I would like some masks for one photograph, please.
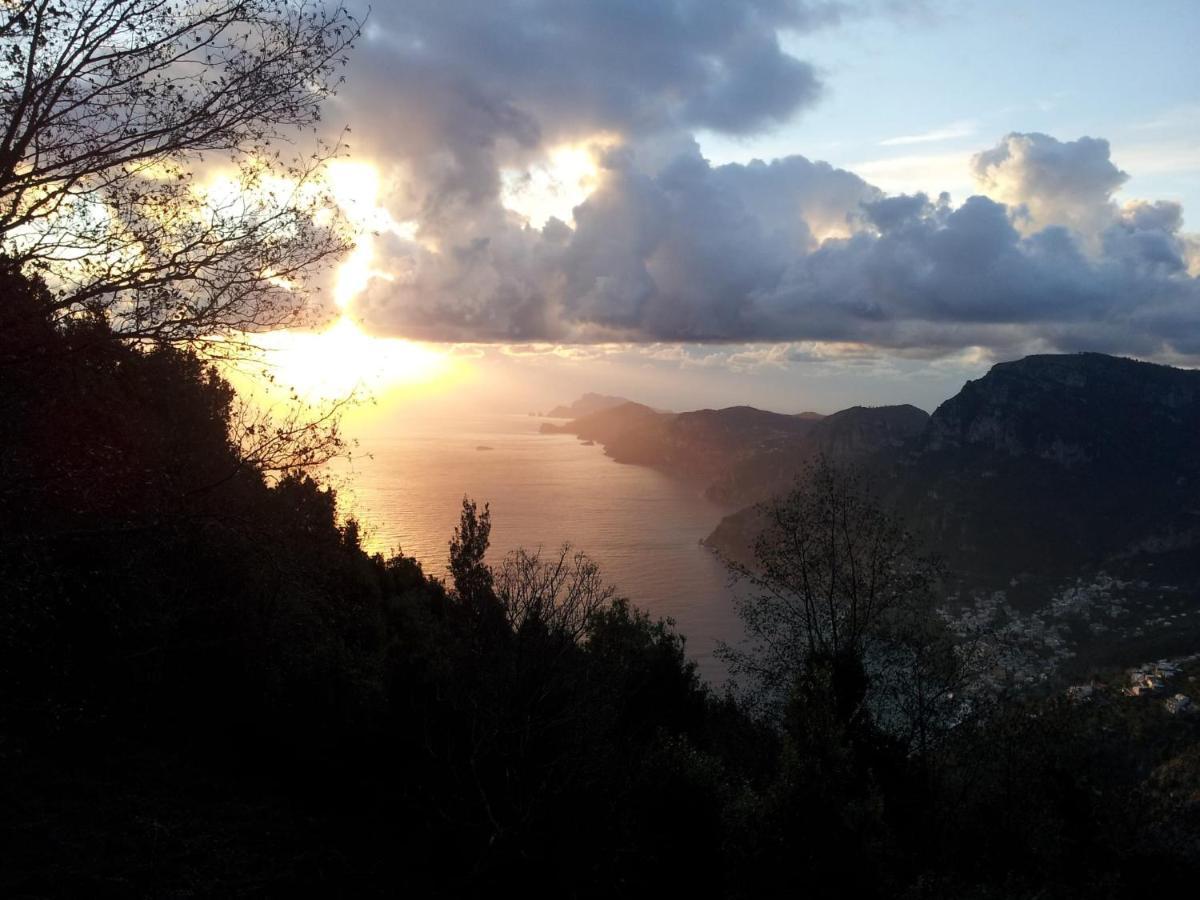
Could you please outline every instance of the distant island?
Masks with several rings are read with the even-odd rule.
[[[554,407],[545,414],[546,418],[574,419],[626,404],[630,402],[625,398],[594,393],[587,393],[569,405],[559,405]]]

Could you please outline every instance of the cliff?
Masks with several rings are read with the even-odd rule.
[[[875,473],[885,498],[905,514],[911,527],[960,574],[997,577],[1024,574],[1057,577],[1089,569],[1114,568],[1139,578],[1184,579],[1200,575],[1200,373],[1090,353],[1036,356],[997,365],[940,406],[924,425],[896,444],[867,440],[857,458]],[[722,521],[707,542],[733,556],[743,556],[756,527],[753,511],[746,509]]]

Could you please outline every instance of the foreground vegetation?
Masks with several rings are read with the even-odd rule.
[[[795,653],[737,657],[750,677],[741,697],[719,696],[700,682],[679,635],[612,594],[587,556],[516,554],[494,565],[486,559],[490,513],[466,501],[443,583],[406,556],[367,555],[355,524],[338,519],[334,493],[288,463],[315,459],[310,433],[241,422],[234,392],[192,354],[167,347],[139,348],[115,341],[103,314],[55,320],[47,291],[8,268],[0,277],[0,585],[0,892],[7,896],[369,894],[408,889],[455,896],[509,889],[558,896],[641,896],[658,891],[696,896],[1115,897],[1188,885],[1200,872],[1200,717],[1169,714],[1160,703],[1101,689],[1085,703],[1059,696],[997,695],[988,703],[911,706],[903,728],[885,711],[962,675],[929,618],[914,618],[936,575],[868,505],[848,503],[845,525],[897,550],[885,567],[904,576],[887,598],[902,617],[862,613],[875,602],[860,592],[806,630],[768,602],[755,607],[760,636],[789,634]],[[776,542],[759,577],[766,595],[794,590],[795,560]],[[822,508],[811,493],[778,522],[795,537]],[[891,647],[889,677],[866,661],[872,646]],[[835,629],[855,603],[855,630]]]

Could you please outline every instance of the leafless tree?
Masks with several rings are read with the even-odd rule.
[[[842,715],[849,719],[868,713],[868,685],[874,683],[875,693],[904,684],[926,699],[905,696],[903,713],[925,714],[944,691],[931,683],[943,660],[932,656],[936,611],[932,595],[939,573],[936,562],[923,556],[900,522],[873,497],[861,474],[821,457],[806,468],[790,493],[764,504],[759,510],[764,526],[755,543],[753,565],[729,564],[748,588],[735,599],[748,641],[744,647],[721,649],[735,675],[752,684],[756,700],[777,712],[800,676],[823,667]],[[905,668],[903,673],[886,671],[895,665]]]
[[[354,394],[324,402],[317,406],[303,402],[293,393],[287,400],[273,405],[267,405],[239,398],[234,402],[230,417],[231,440],[238,451],[239,467],[253,469],[273,478],[321,466],[336,458],[349,455],[351,448],[341,430],[341,413],[358,399]]]
[[[359,26],[343,6],[311,0],[4,0],[0,12],[0,251],[24,272],[46,278],[59,317],[102,313],[120,338],[200,346],[225,354],[238,349],[237,335],[296,322],[310,288],[327,263],[347,247],[347,236],[320,184],[322,165],[337,149],[316,142],[308,154],[295,150],[298,135],[317,126],[322,101],[333,92]]]
[[[593,616],[610,605],[615,595],[615,589],[603,581],[599,565],[583,552],[573,550],[570,544],[563,544],[556,553],[544,558],[541,549],[530,551],[522,548],[507,554],[495,574],[495,589],[510,627],[516,632],[527,624],[538,623],[552,631],[577,643],[584,638]]]

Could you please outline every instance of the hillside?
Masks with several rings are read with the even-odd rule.
[[[920,543],[946,561],[948,599],[969,632],[983,633],[1011,648],[1008,666],[1033,683],[1050,677],[1088,679],[1095,670],[1191,653],[1200,637],[1200,611],[1195,598],[1200,585],[1200,373],[1093,354],[1037,356],[995,366],[984,378],[969,382],[900,447],[859,457],[887,503],[904,517]],[[758,507],[749,506],[723,519],[704,542],[728,557],[751,563],[750,547],[761,528]]]
[[[1030,357],[997,365],[940,406],[924,426],[887,455],[864,453],[858,456],[878,473],[883,493],[908,516],[910,526],[960,574],[986,579],[1026,575],[1055,578],[1105,568],[1159,578],[1195,576],[1200,538],[1200,373],[1095,354]],[[713,546],[739,556],[754,528],[752,511],[744,510],[724,520],[708,539]]]
[[[666,414],[637,403],[627,403],[558,425],[546,422],[540,430],[544,433],[569,433],[604,445],[606,453],[619,462],[653,466],[697,482],[713,500],[730,506],[753,502],[789,485],[802,463],[822,451],[840,458],[869,457],[896,446],[924,426],[928,414],[911,406],[869,408],[855,407],[826,417],[811,413],[787,415],[744,406]]]
[[[895,452],[914,436],[923,430],[929,417],[924,411],[910,405],[879,407],[854,407],[811,421],[812,427],[799,432],[794,439],[762,448],[725,472],[709,486],[706,493],[711,498],[728,506],[756,503],[788,488],[805,463],[823,453],[833,458],[849,461],[871,461]]]
[[[893,492],[897,502],[910,511],[914,526],[958,568],[985,573],[1003,570],[1060,573],[1083,567],[1194,563],[1200,530],[1200,373],[1095,354],[1038,356],[995,366],[984,378],[967,383],[959,394],[942,404],[894,474]]]
[[[606,452],[618,462],[636,463],[655,465],[659,463],[661,434],[673,415],[661,413],[639,403],[627,402],[618,406],[592,413],[562,424],[543,423],[540,429],[542,433],[564,433],[575,434],[582,440],[589,440],[604,445]]]
[[[231,438],[235,412],[232,388],[185,350],[125,346],[102,321],[59,322],[49,289],[0,272],[9,317],[0,332],[0,406],[7,414],[0,436],[0,583],[9,589],[0,610],[0,896],[479,896],[491,892],[583,897],[669,896],[760,897],[799,877],[825,897],[995,897],[994,884],[1022,897],[1176,896],[1195,883],[1200,719],[1192,714],[1196,635],[1179,655],[1083,684],[1090,702],[1063,703],[1058,693],[995,694],[985,672],[961,674],[945,621],[922,615],[883,678],[871,675],[856,709],[842,711],[830,670],[783,661],[793,703],[771,719],[769,684],[721,695],[701,682],[682,635],[623,600],[586,553],[518,551],[498,559],[490,554],[491,510],[466,498],[447,547],[448,579],[429,577],[413,558],[366,553],[356,521],[339,516],[336,493],[308,474],[270,475],[271,457]],[[612,453],[705,474],[721,461],[819,439],[845,453],[862,453],[922,419],[920,411],[853,410],[817,421],[742,408],[670,415],[627,403],[580,419],[575,430],[607,440]],[[1014,423],[986,396],[912,445],[908,471],[971,451],[1027,458],[1031,447],[1060,447],[1024,431],[1024,386],[1008,390]],[[1169,440],[1192,415],[1195,393],[1167,388],[1172,401],[1145,421]],[[1082,419],[1068,451],[1047,454],[1059,466],[1111,456]],[[963,697],[984,697],[975,715],[929,711],[928,697]],[[1071,890],[1043,891],[1047,870]],[[1116,591],[1094,595],[1116,609]]]

